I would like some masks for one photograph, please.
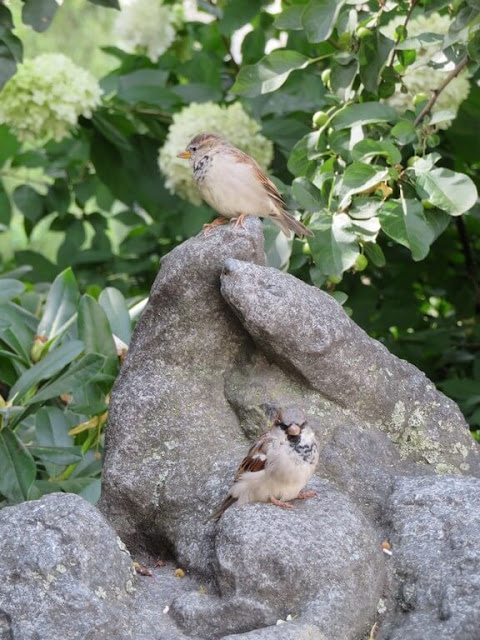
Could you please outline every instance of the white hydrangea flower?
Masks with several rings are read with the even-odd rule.
[[[121,10],[116,20],[114,28],[121,48],[130,53],[144,53],[152,62],[156,62],[163,53],[168,49],[175,39],[177,30],[183,22],[183,7],[179,4],[163,5],[163,0],[123,0],[121,4]]]
[[[399,84],[395,93],[389,98],[385,102],[396,108],[400,113],[413,108],[413,97],[418,93],[428,93],[438,87],[445,79],[452,69],[435,69],[427,65],[441,50],[441,43],[438,44],[420,48],[416,50],[416,62],[407,68],[403,76],[403,83],[408,90],[408,93],[401,93]],[[442,110],[452,111],[456,114],[461,104],[468,96],[470,87],[468,70],[464,69],[456,78],[452,80],[440,94],[432,110],[433,113]],[[435,33],[443,35],[447,35],[451,22],[450,18],[434,12],[427,16],[421,14],[411,19],[407,26],[408,38],[414,37],[424,33]],[[382,33],[393,40],[396,27],[404,24],[405,17],[397,17],[382,28]],[[452,121],[446,121],[436,125],[440,128],[448,128]]]
[[[101,90],[96,79],[87,71],[75,64],[66,55],[49,53],[30,59],[19,65],[16,74],[9,79],[0,93],[0,124],[7,123],[21,141],[39,142],[51,139],[60,140],[68,135],[72,127],[76,125],[79,116],[91,117],[92,111],[100,102]]]
[[[159,154],[159,166],[166,178],[165,184],[170,191],[195,204],[201,204],[201,198],[193,179],[189,163],[184,160],[177,158],[177,154],[185,149],[189,141],[196,135],[202,132],[207,131],[223,135],[233,144],[254,158],[265,171],[273,159],[273,144],[260,133],[260,125],[247,114],[239,102],[226,106],[222,106],[209,102],[200,104],[193,103],[174,115],[172,124],[169,129],[166,141]]]

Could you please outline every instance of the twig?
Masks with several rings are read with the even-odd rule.
[[[392,68],[394,63],[397,51],[397,47],[401,40],[402,34],[399,34],[396,39],[392,52],[390,61],[387,68]],[[403,27],[405,30],[411,17],[413,11],[418,1],[419,0],[411,0],[409,9],[404,23]]]
[[[416,127],[431,110],[436,102],[438,98],[441,93],[452,80],[459,75],[459,74],[468,63],[469,59],[468,55],[463,58],[441,84],[441,85],[432,91],[432,94],[425,106],[415,120],[414,124]]]
[[[144,107],[122,105],[113,103],[114,102],[108,102],[106,105],[108,109],[125,113],[130,113],[144,115],[150,115],[158,117],[171,122],[173,118],[172,114],[157,109]]]
[[[466,228],[464,222],[461,217],[456,217],[455,220],[460,241],[465,260],[465,266],[468,276],[472,283],[475,293],[475,307],[476,311],[480,311],[480,285],[478,279],[476,262],[470,245]]]
[[[222,40],[227,51],[230,57],[232,65],[233,65],[237,73],[240,71],[240,66],[235,60],[232,53],[231,47],[231,43],[228,37],[224,35],[222,35]]]

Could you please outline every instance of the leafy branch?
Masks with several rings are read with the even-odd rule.
[[[438,87],[432,91],[432,95],[414,122],[415,127],[429,114],[439,97],[441,93],[448,85],[452,80],[456,78],[469,62],[469,57],[467,54],[456,66],[452,71]]]
[[[417,4],[418,0],[411,0],[409,9],[407,13],[405,21],[403,25],[403,29],[398,34],[395,41],[394,47],[392,50],[391,57],[387,68],[392,68],[394,64],[396,53],[397,55],[397,47],[402,39],[403,34],[402,32],[406,29],[412,15],[414,9]]]

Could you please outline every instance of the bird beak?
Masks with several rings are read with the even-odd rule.
[[[190,151],[186,150],[184,151],[183,151],[176,156],[179,158],[185,159],[189,159],[191,158],[191,154]]]
[[[300,434],[301,430],[300,426],[296,424],[292,424],[288,427],[287,432],[287,434],[291,436],[296,436]]]

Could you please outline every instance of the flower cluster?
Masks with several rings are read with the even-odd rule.
[[[412,65],[408,66],[403,76],[403,83],[409,92],[403,94],[397,85],[397,90],[386,102],[401,112],[413,108],[413,97],[419,93],[427,93],[437,88],[445,79],[452,69],[443,68],[435,69],[427,64],[441,51],[441,41],[440,44],[421,47],[416,50],[416,60]],[[468,96],[470,88],[468,76],[468,71],[464,70],[454,79],[450,82],[440,94],[433,108],[433,112],[441,110],[449,110],[456,114],[460,105]],[[408,24],[407,29],[409,38],[426,33],[447,34],[451,23],[449,16],[443,16],[433,11],[428,17],[422,14],[412,18]],[[381,31],[388,37],[394,40],[394,34],[396,27],[404,23],[405,17],[398,17],[387,24]],[[451,121],[446,121],[439,124],[439,128],[446,128],[451,125]]]
[[[42,142],[51,139],[59,140],[68,135],[72,127],[76,125],[80,115],[90,117],[93,109],[100,103],[101,90],[95,78],[87,71],[76,65],[67,57],[61,54],[44,54],[28,60],[19,66],[16,74],[9,79],[0,93],[0,124],[7,123],[21,141]]]
[[[181,27],[183,20],[183,9],[181,4],[163,5],[163,0],[123,0],[122,9],[115,22],[115,31],[121,48],[128,52],[144,54],[153,62],[157,62],[160,56],[168,49],[175,39],[177,30]]]
[[[159,159],[160,168],[166,177],[166,187],[172,192],[196,204],[200,203],[201,199],[193,179],[189,163],[184,160],[177,158],[177,154],[185,149],[189,141],[196,135],[205,131],[221,134],[233,144],[252,156],[265,171],[273,159],[273,144],[260,133],[260,125],[246,114],[240,102],[227,106],[221,106],[210,102],[199,104],[193,103],[174,115],[166,141],[160,152]]]

